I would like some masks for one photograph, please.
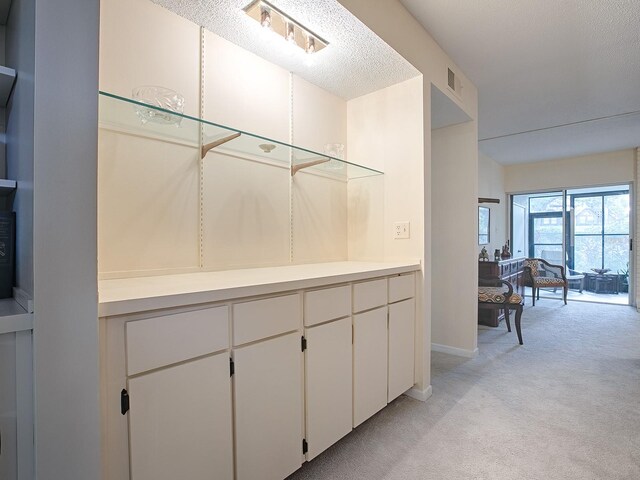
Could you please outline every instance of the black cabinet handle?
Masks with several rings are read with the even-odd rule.
[[[130,405],[130,401],[128,393],[126,389],[121,390],[121,414],[124,415],[129,411]]]

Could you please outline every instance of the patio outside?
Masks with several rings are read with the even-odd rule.
[[[573,300],[622,304],[628,304],[630,236],[630,201],[628,185],[620,186],[570,190],[512,196],[512,237],[514,241],[514,252],[523,251],[528,258],[542,258],[553,264],[564,265],[570,288],[568,299]],[[562,298],[562,291],[541,290],[540,296]]]

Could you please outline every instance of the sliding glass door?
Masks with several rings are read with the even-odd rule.
[[[630,218],[629,213],[629,188],[620,190],[580,193],[580,191],[568,191],[573,219],[573,243],[570,247],[570,253],[573,258],[573,268],[582,271],[588,271],[595,268],[600,269],[608,269],[613,272],[622,272],[628,269],[630,236],[629,231]]]
[[[543,258],[553,263],[563,264],[563,238],[564,233],[563,224],[563,219],[564,201],[562,192],[545,194],[538,196],[532,196],[528,198],[529,225],[528,238],[528,256],[531,258]]]
[[[628,303],[630,240],[630,190],[628,185],[600,187],[511,195],[511,236],[514,255],[544,259],[553,264],[564,265],[568,275],[573,276],[574,281],[570,282],[570,290],[575,286],[579,294],[568,296],[573,299],[619,303]]]

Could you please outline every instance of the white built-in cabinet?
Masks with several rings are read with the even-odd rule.
[[[384,278],[353,284],[353,337],[354,393],[353,426],[356,427],[387,405],[388,335],[388,315],[387,304],[389,279]]]
[[[232,307],[235,410],[235,432],[236,476],[237,480],[249,480],[257,478],[280,480],[299,468],[302,462],[302,355],[300,335],[301,304],[300,293],[236,303]]]
[[[17,476],[17,467],[16,463],[17,457],[16,447],[17,442],[16,407],[16,346],[15,333],[0,333],[0,478],[4,480],[15,480]]]
[[[386,406],[387,402],[387,340],[388,336],[387,325],[387,310],[386,306],[371,311],[354,315],[354,340],[353,347],[354,369],[354,401],[353,426],[355,427]]]
[[[121,394],[121,411],[129,410],[130,471],[132,480],[168,480],[182,477],[197,480],[210,479],[213,471],[217,480],[233,480],[232,401],[229,352],[228,308],[224,306],[126,322],[127,379],[126,389]]]
[[[299,468],[302,462],[302,357],[299,334],[295,332],[234,350],[235,377],[236,472],[238,480],[250,480],[259,478],[266,480],[281,480]]]
[[[350,285],[305,292],[304,333],[305,366],[306,434],[308,449],[305,458],[309,461],[352,430],[352,401],[353,397],[351,296]]]
[[[414,333],[415,323],[413,319],[415,308],[415,300],[411,298],[394,304],[390,304],[388,308],[388,401],[389,403],[414,385]]]
[[[415,273],[410,273],[312,289],[286,292],[201,306],[158,309],[101,319],[105,448],[105,480],[135,480],[203,479],[282,480],[300,467],[304,460],[311,460],[414,384]]]
[[[389,304],[388,331],[389,356],[388,367],[388,401],[390,402],[406,391],[414,385],[415,331],[415,322],[413,318],[415,310],[415,275],[400,275],[389,278],[388,299]]]
[[[131,478],[137,480],[155,480],[183,478],[194,480],[211,480],[213,471],[217,480],[233,480],[231,386],[228,355],[218,354],[129,379],[127,388],[131,399],[129,420],[131,460]]]

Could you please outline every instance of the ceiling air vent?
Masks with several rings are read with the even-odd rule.
[[[449,68],[448,69],[448,86],[459,96],[461,96],[462,92],[462,86],[460,81],[456,76],[454,72]]]

